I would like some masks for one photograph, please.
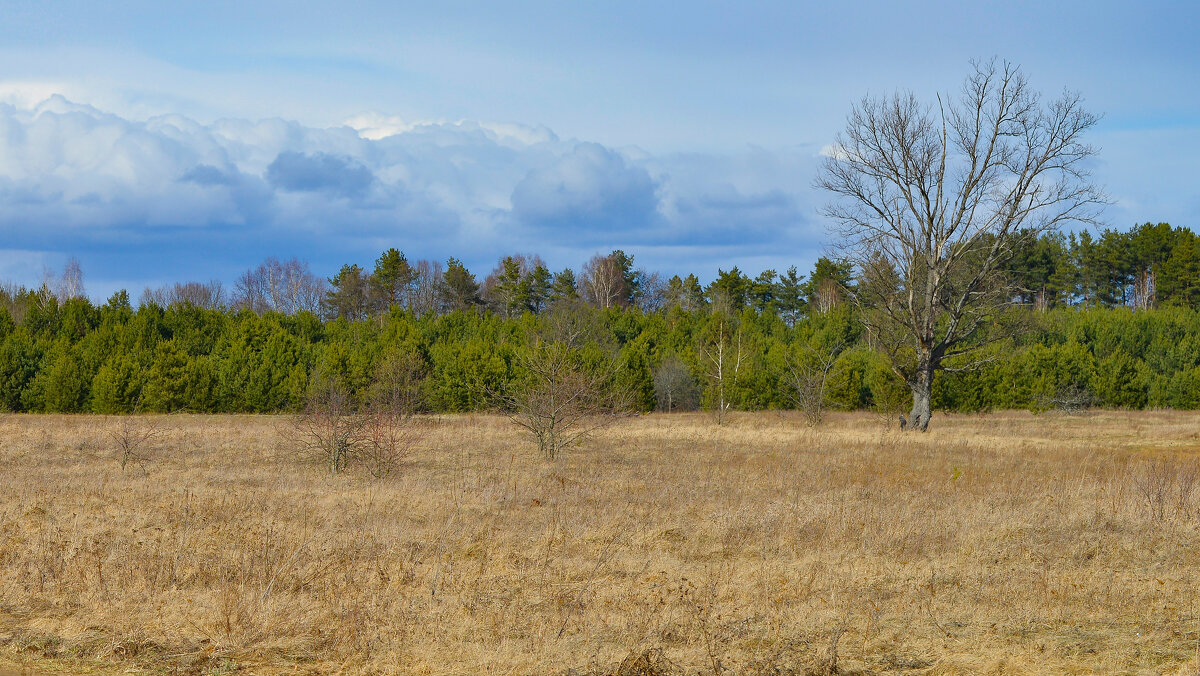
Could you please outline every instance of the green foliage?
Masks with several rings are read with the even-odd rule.
[[[441,301],[447,309],[453,312],[472,308],[479,304],[479,285],[474,277],[458,259],[451,257],[448,261],[439,290],[439,294]]]
[[[756,410],[793,407],[796,402],[784,375],[805,348],[842,354],[827,383],[828,404],[834,408],[893,410],[907,404],[908,390],[863,333],[852,303],[832,303],[823,312],[805,315],[799,274],[766,272],[751,280],[734,268],[713,285],[714,303],[705,302],[695,276],[668,280],[663,310],[648,313],[633,307],[594,308],[565,295],[573,293],[568,270],[553,277],[541,266],[512,276],[519,298],[508,319],[468,301],[468,311],[416,316],[397,302],[382,314],[363,313],[362,319],[203,309],[185,305],[131,307],[120,293],[98,308],[79,298],[60,303],[51,295],[31,290],[9,295],[9,305],[0,304],[0,406],[3,410],[120,413],[135,411],[272,412],[298,410],[319,377],[335,383],[360,407],[378,397],[381,373],[395,374],[424,410],[456,412],[488,409],[505,386],[521,376],[517,356],[541,336],[568,335],[579,359],[598,363],[617,355],[609,385],[632,395],[634,408],[651,411],[656,405],[656,388],[679,385],[711,406],[722,397],[730,409]],[[1100,247],[1111,258],[1119,241],[1139,252],[1134,260],[1169,269],[1197,245],[1189,232],[1153,226],[1138,229],[1132,239],[1066,239],[1039,245],[1026,258],[1054,264],[1025,264],[1027,278],[1047,288],[1043,313],[1024,310],[1032,328],[1025,336],[986,347],[976,368],[940,374],[934,386],[934,406],[943,410],[976,411],[998,408],[1048,409],[1072,398],[1101,406],[1200,409],[1200,312],[1187,306],[1188,286],[1157,288],[1174,300],[1159,309],[1069,307],[1084,287],[1099,295],[1092,272],[1056,287],[1060,248],[1069,260],[1079,250]],[[713,349],[725,345],[723,378],[714,377]],[[827,260],[813,276],[828,281],[838,265]],[[396,267],[387,251],[377,263],[377,273]],[[464,280],[474,280],[463,267],[451,265]],[[546,295],[542,311],[537,313],[535,295]],[[1120,297],[1119,284],[1102,293]],[[528,296],[534,281],[542,290]]]
[[[44,359],[44,367],[33,379],[23,398],[23,403],[26,410],[64,413],[79,412],[83,411],[89,394],[90,380],[86,377],[78,356],[68,340],[64,336],[55,342]]]
[[[131,413],[139,407],[143,385],[143,375],[141,367],[129,354],[117,353],[101,366],[92,382],[92,397],[91,408],[93,412],[103,414],[116,414]]]
[[[1147,370],[1145,366],[1123,351],[1117,351],[1098,362],[1092,380],[1092,386],[1101,404],[1111,407],[1136,409],[1145,406],[1147,399]]]
[[[16,329],[6,337],[0,347],[0,408],[9,411],[19,411],[30,410],[26,403],[31,400],[26,398],[26,392],[38,371],[42,361],[42,355],[35,345],[27,330],[23,327]],[[38,410],[39,402],[33,404],[32,410]]]
[[[159,343],[156,347],[155,357],[146,376],[141,402],[144,410],[154,412],[173,412],[188,407],[188,384],[187,380],[189,360],[187,353],[173,339]]]
[[[359,265],[344,265],[335,276],[329,279],[330,288],[324,300],[325,311],[330,317],[351,320],[357,320],[366,316],[369,308],[371,281]]]

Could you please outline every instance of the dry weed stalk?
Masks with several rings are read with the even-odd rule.
[[[1194,514],[1193,496],[1200,476],[1200,460],[1180,461],[1168,459],[1146,461],[1139,470],[1133,474],[1132,482],[1135,490],[1146,508],[1155,521],[1163,521],[1171,511],[1176,517],[1191,518]]]

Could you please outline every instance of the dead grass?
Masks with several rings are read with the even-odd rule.
[[[1200,491],[1182,491],[1200,451],[1200,416],[1151,411],[1070,417],[1006,413],[977,417],[938,416],[927,435],[884,433],[868,414],[835,414],[814,431],[794,414],[740,414],[719,429],[701,415],[645,415],[612,427],[553,464],[502,418],[476,416],[431,418],[424,448],[388,479],[329,475],[285,452],[273,417],[175,416],[159,419],[145,472],[121,472],[109,431],[118,421],[101,417],[11,416],[0,419],[0,662],[56,668],[186,673],[641,674],[796,674],[843,673],[968,674],[1197,673],[1200,620]]]

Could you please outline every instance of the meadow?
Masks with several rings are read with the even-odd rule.
[[[834,413],[813,430],[795,413],[736,413],[719,427],[705,414],[646,415],[622,419],[550,463],[505,418],[483,415],[422,417],[414,448],[392,474],[379,480],[355,470],[334,476],[296,457],[281,416],[170,415],[135,419],[159,432],[141,450],[147,461],[119,465],[113,434],[123,419],[103,416],[9,415],[0,421],[0,668],[34,668],[47,673],[557,674],[643,676],[674,674],[1196,674],[1200,662],[1200,415],[1174,412],[936,414],[928,434],[891,432],[868,413]]]

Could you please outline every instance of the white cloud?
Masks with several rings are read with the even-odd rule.
[[[798,219],[800,197],[795,181],[779,181],[777,175],[798,169],[795,163],[758,150],[741,157],[689,156],[656,157],[636,149],[620,151],[597,144],[561,139],[544,127],[482,122],[409,122],[379,114],[357,116],[343,126],[319,128],[279,119],[224,119],[205,124],[175,113],[135,121],[54,94],[31,105],[0,106],[0,232],[12,248],[86,255],[89,251],[114,262],[135,254],[160,260],[194,260],[193,267],[215,262],[213,257],[253,261],[265,255],[296,255],[313,260],[315,267],[373,256],[388,246],[402,246],[420,257],[458,256],[468,261],[493,260],[503,251],[578,251],[580,260],[598,247],[675,247],[685,244],[763,256],[764,242]],[[175,275],[208,279],[213,272],[188,273],[184,264],[170,267]]]
[[[55,95],[69,96],[71,92],[68,86],[63,83],[47,81],[29,81],[9,80],[0,82],[0,103],[27,109],[33,108]]]
[[[345,125],[355,130],[363,138],[369,140],[378,140],[402,134],[438,128],[467,133],[481,130],[492,140],[505,145],[527,146],[543,143],[553,143],[559,139],[545,126],[532,127],[513,123],[481,122],[462,120],[455,122],[448,122],[444,120],[406,120],[398,116],[391,116],[378,113],[365,113],[351,117],[345,121]]]
[[[652,222],[657,213],[657,185],[643,166],[631,164],[621,155],[598,144],[584,142],[559,158],[553,165],[532,170],[515,187],[512,196],[514,214],[520,220],[567,237],[578,238],[582,235],[644,229],[654,226]]]
[[[819,154],[822,157],[830,158],[839,161],[850,160],[850,155],[841,144],[828,144],[821,147]]]

